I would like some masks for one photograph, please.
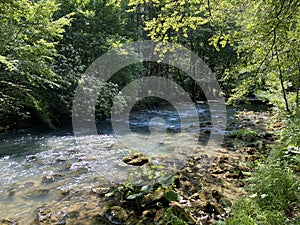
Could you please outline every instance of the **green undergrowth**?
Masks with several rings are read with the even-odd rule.
[[[257,163],[255,172],[251,175],[250,184],[245,188],[248,192],[248,196],[241,199],[234,205],[231,217],[220,224],[233,225],[254,225],[258,224],[269,225],[293,225],[300,224],[300,154],[299,139],[300,135],[299,128],[299,119],[295,119],[289,122],[289,124],[282,133],[281,136],[282,143],[276,146],[273,146],[269,156],[264,160]]]
[[[118,204],[129,211],[133,212],[126,222],[127,225],[136,224],[144,224],[171,225],[184,225],[195,224],[195,222],[186,209],[180,207],[177,203],[183,198],[174,190],[176,175],[171,175],[167,176],[164,172],[158,171],[157,169],[161,170],[161,167],[151,166],[135,170],[137,174],[133,174],[133,177],[129,176],[127,182],[119,186],[112,192],[105,194],[105,197],[115,200],[113,202]],[[144,181],[142,185],[141,184],[142,179]]]

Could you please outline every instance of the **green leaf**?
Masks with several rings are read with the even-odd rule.
[[[135,199],[143,195],[143,193],[136,193],[138,194],[134,194],[127,196],[126,200],[127,199],[130,200]]]
[[[112,197],[114,194],[114,192],[110,192],[108,193],[107,193],[103,196],[108,197]]]
[[[181,196],[176,192],[172,190],[173,191],[170,191],[165,194],[165,198],[169,201],[179,201],[183,199],[183,197]]]
[[[142,192],[147,193],[151,191],[152,189],[153,191],[153,185],[149,184],[144,186],[141,188],[141,190]]]
[[[166,188],[171,185],[174,181],[175,180],[175,176],[173,174],[172,176],[166,177],[162,177],[158,179],[158,183],[162,185],[162,187]]]

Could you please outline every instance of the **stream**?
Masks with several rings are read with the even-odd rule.
[[[90,190],[102,182],[117,183],[126,181],[129,172],[133,167],[123,163],[122,159],[136,150],[141,151],[151,159],[151,163],[161,165],[173,172],[183,167],[186,159],[193,153],[193,149],[188,150],[190,146],[201,146],[207,144],[212,127],[210,122],[212,114],[207,103],[201,101],[196,107],[199,117],[200,125],[196,125],[189,118],[191,108],[181,105],[184,110],[185,123],[181,123],[181,119],[175,109],[168,105],[158,108],[139,111],[130,114],[129,126],[132,131],[130,135],[123,137],[127,143],[120,143],[113,129],[110,119],[97,123],[98,135],[81,136],[75,138],[70,128],[61,128],[50,131],[46,130],[30,129],[0,133],[0,218],[10,217],[16,219],[22,224],[27,224],[31,220],[36,209],[46,204],[54,205],[62,199],[57,196],[69,190]],[[177,151],[179,138],[182,151]],[[136,149],[135,146],[143,146],[143,148]],[[213,116],[217,116],[217,112],[213,112]],[[225,133],[224,129],[217,132]],[[117,121],[122,124],[126,121]],[[151,141],[148,140],[151,135]]]

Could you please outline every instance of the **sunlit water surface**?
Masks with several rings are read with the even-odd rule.
[[[150,158],[152,163],[162,165],[171,171],[175,170],[183,166],[185,161],[194,151],[188,147],[207,143],[209,132],[202,132],[211,129],[209,123],[211,115],[208,105],[204,103],[196,106],[199,114],[200,125],[195,124],[192,118],[189,122],[190,108],[183,105],[185,109],[184,114],[186,123],[182,125],[178,113],[172,108],[164,107],[164,108],[133,113],[130,118],[131,134],[125,134],[127,143],[120,143],[113,130],[109,120],[98,123],[99,134],[74,138],[73,133],[67,129],[59,129],[51,131],[25,130],[0,134],[0,218],[7,217],[16,218],[21,222],[31,220],[34,210],[45,204],[55,204],[58,196],[62,191],[71,189],[75,190],[90,189],[102,182],[110,181],[115,182],[123,182],[127,180],[128,172],[132,167],[122,162],[122,159],[136,151],[142,152]],[[144,147],[141,149],[133,149],[135,145]],[[80,147],[76,142],[80,141]],[[122,123],[127,121],[118,121]]]

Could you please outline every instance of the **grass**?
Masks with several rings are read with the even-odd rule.
[[[300,225],[300,137],[300,116],[290,116],[285,121],[285,128],[280,132],[281,144],[276,146],[274,145],[269,155],[265,161],[256,164],[256,172],[252,174],[251,183],[247,188],[248,196],[241,199],[237,202],[233,208],[231,216],[224,222],[218,224],[235,225],[237,224],[242,225]],[[243,135],[243,133],[237,133],[237,135]]]
[[[258,224],[267,225],[282,225],[287,224],[292,225],[300,224],[299,212],[296,212],[292,208],[298,204],[298,211],[299,211],[300,202],[300,176],[298,172],[294,170],[295,166],[294,164],[295,160],[295,155],[287,156],[286,152],[287,148],[281,146],[273,149],[266,161],[258,165],[254,174],[251,184],[248,188],[249,196],[241,199],[234,206],[231,217],[226,220],[223,224],[230,225],[254,225]],[[300,154],[297,154],[296,158],[299,160]]]

